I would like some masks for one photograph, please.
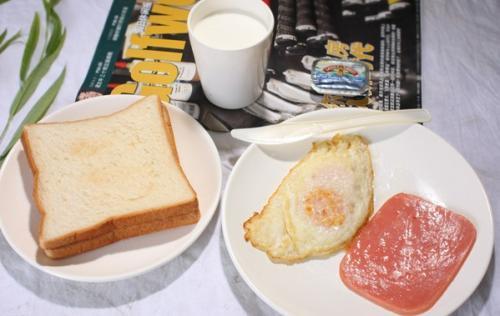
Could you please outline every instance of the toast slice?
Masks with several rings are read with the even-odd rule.
[[[75,255],[101,247],[123,239],[146,234],[162,230],[196,223],[199,219],[199,213],[193,212],[172,216],[164,220],[155,220],[148,222],[116,228],[108,232],[90,239],[77,242],[56,248],[50,249],[45,249],[44,252],[47,256],[53,259],[63,258]]]
[[[338,135],[329,140],[314,143],[309,153],[294,166],[285,177],[259,213],[256,213],[243,224],[245,240],[250,242],[254,247],[265,252],[272,261],[287,264],[296,263],[312,257],[321,257],[334,253],[349,243],[358,230],[367,220],[373,209],[373,173],[370,154],[367,142],[363,137],[356,135]]]
[[[34,200],[41,214],[39,234],[39,245],[50,256],[47,250],[60,248],[84,241],[90,242],[105,235],[114,235],[110,242],[93,244],[107,244],[116,240],[157,230],[161,227],[173,227],[170,220],[174,216],[187,215],[191,220],[174,222],[180,225],[193,222],[192,218],[200,216],[196,194],[185,175],[180,164],[167,108],[162,106],[157,96],[151,96],[142,99],[123,110],[107,116],[72,122],[32,124],[25,127],[22,136],[22,142],[34,175]],[[140,229],[141,225],[152,222],[164,222],[156,229]],[[97,247],[79,247],[84,249]],[[69,255],[77,251],[68,251]],[[118,232],[128,231],[123,235]]]

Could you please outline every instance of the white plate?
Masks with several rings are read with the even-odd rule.
[[[177,108],[170,105],[169,109],[181,164],[198,197],[201,214],[201,218],[197,224],[175,228],[120,241],[87,253],[61,260],[49,260],[37,246],[37,238],[39,215],[32,199],[32,175],[21,144],[16,144],[5,161],[0,172],[0,226],[6,239],[13,249],[30,264],[48,273],[67,279],[80,281],[97,282],[116,280],[131,277],[148,271],[165,263],[179,255],[197,239],[208,224],[216,209],[219,199],[221,184],[221,166],[218,152],[211,138],[199,123]],[[82,119],[109,114],[124,108],[141,98],[137,96],[119,95],[98,97],[72,104],[46,117],[43,121],[62,121]]]
[[[325,260],[310,260],[304,263],[292,265],[273,264],[262,251],[257,250],[244,240],[242,224],[254,211],[259,211],[290,169],[310,148],[310,141],[299,144],[283,146],[276,148],[251,145],[237,162],[228,181],[221,205],[224,238],[230,255],[239,273],[257,295],[280,313],[299,315],[381,315],[389,312],[350,291],[339,278],[339,264],[345,252],[341,251]],[[465,216],[472,221],[477,230],[477,239],[471,252],[458,274],[438,302],[428,311],[427,315],[447,315],[460,306],[475,290],[487,269],[493,249],[493,224],[490,206],[484,190],[476,174],[460,154],[438,136],[421,125],[401,126],[394,125],[356,130],[369,140],[373,162],[375,187],[374,197],[375,211],[388,198],[399,192],[413,193],[447,207]],[[324,110],[314,112],[301,116],[307,118],[325,118],[331,115],[349,115],[362,109],[339,109],[334,111]]]

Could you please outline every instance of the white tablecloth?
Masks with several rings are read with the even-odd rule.
[[[221,315],[262,314],[268,315],[275,313],[251,291],[238,274],[229,258],[221,233],[219,212],[194,245],[173,261],[148,273],[128,280],[101,284],[90,284],[67,281],[51,276],[32,267],[15,253],[0,233],[0,315],[78,315],[82,314],[103,315],[140,314],[148,315],[185,314]],[[493,209],[496,227],[500,226],[500,104],[500,1],[460,0],[423,0],[421,22],[422,28],[423,105],[433,114],[433,121],[427,126],[454,146],[469,162],[478,174],[485,187]],[[54,111],[72,102],[85,76],[108,11],[111,1],[78,1],[62,0],[57,9],[68,31],[66,43],[45,84],[41,85],[33,100],[56,78],[63,66],[67,65],[67,76],[61,91],[50,111]],[[456,311],[456,315],[500,315],[500,261],[494,254],[485,277],[470,299]],[[18,76],[23,44],[17,43],[0,55],[0,127],[5,122],[10,104],[19,85]],[[43,13],[41,1],[12,0],[0,6],[0,31],[7,26],[11,34],[22,28],[25,40],[35,10]],[[212,134],[223,160],[224,181],[245,146],[231,139],[230,135]],[[500,238],[497,234],[495,250],[500,250]],[[32,103],[28,103],[23,112],[28,111]]]

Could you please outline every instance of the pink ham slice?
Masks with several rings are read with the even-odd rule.
[[[389,199],[373,217],[366,226],[361,229],[353,241],[340,266],[340,276],[345,285],[358,294],[392,311],[402,314],[414,314],[421,313],[432,307],[449,285],[464,262],[476,239],[476,230],[472,223],[464,217],[416,196],[400,193]]]

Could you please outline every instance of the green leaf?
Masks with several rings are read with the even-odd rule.
[[[50,14],[50,10],[52,10],[52,4],[51,0],[42,0],[43,5],[45,10],[46,10],[46,16],[49,16]]]
[[[52,24],[52,32],[49,40],[46,47],[45,46],[44,56],[52,54],[58,46],[60,41],[62,37],[62,23],[60,18],[54,10],[53,9],[49,19]]]
[[[45,9],[46,22],[47,26],[45,29],[45,40],[43,52],[43,56],[50,55],[54,50],[57,46],[62,34],[62,23],[60,18],[56,11],[54,10],[54,6],[58,4],[60,1],[47,0],[43,0],[44,9]],[[50,40],[49,37],[49,32],[50,34]]]
[[[46,23],[44,38],[44,43],[42,52],[43,52],[42,56],[45,54],[47,45],[48,43],[48,37],[50,26],[49,21],[52,10],[53,11],[51,6],[50,4],[50,0],[42,0],[42,3],[44,7],[45,13],[45,25]]]
[[[27,124],[32,124],[38,122],[46,113],[54,101],[64,81],[66,71],[65,67],[56,80],[36,103],[24,119],[14,134],[13,137],[3,152],[0,156],[0,164],[5,159],[7,155],[10,150],[15,144],[20,137],[24,127]]]
[[[21,32],[19,31],[9,39],[2,45],[0,47],[0,54],[6,49],[17,39],[21,36]]]
[[[35,13],[30,29],[29,35],[26,43],[22,59],[21,67],[20,72],[20,78],[23,82],[25,78],[30,67],[32,57],[34,52],[35,52],[38,41],[40,30],[40,19],[38,13]]]
[[[7,29],[5,29],[2,33],[1,35],[0,33],[0,44],[2,43],[5,38],[7,34]]]
[[[10,109],[9,117],[13,117],[17,113],[19,112],[24,105],[32,95],[38,86],[41,80],[49,70],[51,66],[57,57],[64,43],[66,31],[64,31],[56,49],[52,54],[41,60],[38,64],[32,71],[23,83],[20,88],[15,97]]]
[[[10,0],[0,0],[0,5],[5,3],[9,1]]]

